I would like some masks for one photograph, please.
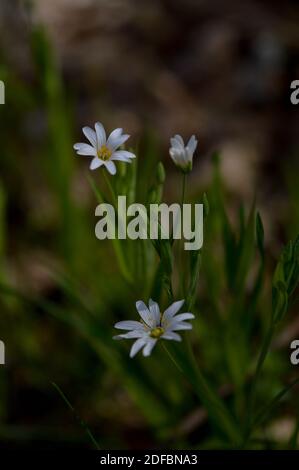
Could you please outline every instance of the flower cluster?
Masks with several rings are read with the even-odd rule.
[[[136,307],[142,321],[122,321],[115,324],[115,329],[128,331],[114,337],[114,339],[135,339],[130,352],[130,357],[134,357],[141,349],[144,356],[149,356],[158,340],[163,339],[168,340],[181,341],[181,337],[176,331],[192,329],[192,325],[186,321],[195,318],[191,312],[178,313],[184,303],[184,300],[177,301],[172,304],[162,313],[157,303],[150,299],[148,308],[142,300],[136,302]],[[112,131],[107,139],[103,124],[97,122],[94,130],[89,127],[83,127],[83,133],[90,143],[77,143],[73,146],[78,155],[93,157],[90,166],[91,171],[104,166],[111,175],[116,175],[116,167],[114,161],[119,161],[130,163],[136,157],[133,153],[122,149],[118,150],[129,138],[129,134],[123,134],[123,129],[119,128]],[[192,170],[193,156],[197,146],[197,141],[194,134],[189,140],[186,146],[181,136],[177,134],[169,140],[171,145],[169,151],[171,157],[175,164],[183,173],[187,173]]]
[[[121,161],[130,163],[135,156],[133,153],[125,150],[116,150],[127,141],[130,136],[127,134],[123,134],[123,129],[119,128],[113,130],[107,140],[105,130],[101,122],[96,122],[94,130],[87,126],[83,127],[83,133],[90,143],[77,143],[73,146],[78,155],[93,157],[89,169],[94,170],[104,165],[111,175],[116,174],[116,167],[113,161]],[[169,153],[176,166],[184,173],[188,173],[192,170],[193,160],[193,156],[197,146],[197,140],[193,134],[185,147],[183,138],[177,134],[170,139],[170,144]]]

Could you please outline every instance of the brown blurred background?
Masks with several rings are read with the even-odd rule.
[[[192,132],[198,136],[201,162],[192,178],[208,178],[209,166],[206,155],[216,148],[222,152],[223,172],[230,188],[245,197],[251,196],[257,187],[270,213],[276,204],[275,199],[283,189],[281,178],[281,161],[289,158],[291,166],[297,157],[299,113],[295,106],[290,105],[290,82],[299,76],[299,7],[296,1],[277,2],[273,1],[193,1],[165,0],[161,1],[105,0],[39,0],[28,2],[12,0],[1,2],[1,43],[7,59],[20,75],[30,81],[34,79],[28,43],[28,35],[33,24],[42,23],[46,28],[60,65],[68,89],[74,92],[78,127],[99,119],[112,128],[125,122],[127,130],[136,137],[147,127],[157,134],[167,148],[169,136],[178,131],[187,138]],[[42,127],[39,115],[37,124]]]

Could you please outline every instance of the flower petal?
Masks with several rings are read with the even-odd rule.
[[[188,164],[188,159],[186,155],[186,151],[185,149],[181,150],[178,150],[174,148],[171,148],[169,151],[170,155],[172,159],[176,165],[183,169],[185,169]]]
[[[130,152],[124,150],[114,151],[111,157],[111,160],[116,160],[130,163],[131,161],[131,159],[136,158],[136,155]]]
[[[97,157],[95,157],[92,161],[90,165],[90,169],[93,170],[97,169],[98,168],[103,165],[104,162]]]
[[[177,301],[171,304],[165,311],[162,318],[162,322],[166,321],[167,322],[178,312],[184,303],[185,301],[183,300],[179,300],[181,301]]]
[[[172,331],[189,330],[193,329],[192,328],[192,325],[188,323],[184,322],[173,322],[172,324],[167,327]]]
[[[182,151],[184,148],[184,143],[182,137],[178,135],[176,135],[170,139],[171,145],[173,148],[179,150],[177,151]]]
[[[106,144],[106,134],[105,130],[103,126],[100,122],[97,122],[95,125],[96,134],[97,138],[97,145],[99,149],[101,146]]]
[[[115,128],[110,134],[107,140],[107,146],[111,146],[112,143],[122,135],[123,129],[121,128]]]
[[[141,322],[129,320],[127,321],[123,321],[117,322],[114,326],[114,328],[118,329],[127,330],[140,330],[145,331],[145,327],[144,326]]]
[[[96,133],[94,130],[87,126],[84,126],[82,130],[84,134],[94,148],[97,148],[97,138]]]
[[[149,302],[149,308],[150,312],[155,320],[156,324],[159,324],[160,322],[160,309],[158,303],[150,299]]]
[[[198,142],[195,136],[196,135],[192,135],[189,140],[186,147],[191,154],[192,156],[195,151],[198,143]]]
[[[150,328],[154,328],[158,325],[154,316],[149,310],[143,301],[137,301],[136,304],[136,308],[139,314],[142,319]]]
[[[76,151],[78,155],[92,156],[96,156],[96,152],[95,148],[88,144],[84,143],[76,143],[73,147]]]
[[[182,313],[177,315],[173,317],[172,321],[180,322],[181,321],[193,319],[196,317],[193,314],[188,312],[189,313]]]
[[[148,338],[147,342],[143,350],[143,355],[144,357],[148,357],[151,353],[158,339]]]
[[[174,140],[175,138],[177,142],[183,147],[185,146],[184,141],[181,135],[177,134],[174,136]]]
[[[182,339],[180,335],[172,331],[166,331],[161,337],[161,338],[169,340],[181,341]]]
[[[116,149],[121,145],[127,141],[130,136],[131,135],[126,134],[122,134],[118,136],[112,136],[113,132],[109,137],[107,141],[107,145],[111,150],[115,150]]]
[[[103,162],[106,168],[111,175],[115,175],[116,173],[116,168],[115,164],[111,161],[106,161],[104,162]]]
[[[133,344],[131,348],[130,355],[131,358],[133,358],[142,348],[146,343],[146,339],[144,338],[138,338]]]
[[[113,337],[113,339],[134,339],[144,337],[146,334],[146,332],[141,330],[132,330],[127,333],[121,334]]]

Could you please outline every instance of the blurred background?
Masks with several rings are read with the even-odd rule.
[[[6,344],[7,365],[0,368],[0,448],[22,449],[27,448],[91,448],[80,426],[51,383],[58,383],[79,415],[89,424],[103,448],[141,448],[198,446],[213,436],[208,428],[205,411],[196,401],[186,384],[181,384],[174,370],[166,379],[157,354],[148,362],[141,358],[133,362],[127,358],[128,345],[112,346],[113,325],[116,320],[135,317],[134,301],[143,295],[141,278],[136,281],[135,290],[121,278],[111,245],[96,241],[94,234],[96,200],[87,179],[88,168],[86,160],[74,156],[73,143],[82,141],[81,128],[100,120],[108,131],[120,126],[131,135],[130,144],[137,149],[140,181],[153,181],[156,161],[162,160],[167,170],[165,200],[178,200],[178,174],[168,155],[169,138],[177,132],[186,138],[195,133],[199,143],[188,185],[188,197],[196,198],[209,188],[213,177],[213,151],[220,154],[220,171],[226,196],[227,211],[232,220],[242,202],[247,209],[255,198],[264,223],[269,272],[278,257],[283,244],[299,232],[299,108],[290,103],[290,83],[299,77],[299,2],[214,0],[34,0],[30,1],[2,0],[0,6],[0,78],[6,85],[6,104],[0,106],[0,263],[1,294],[0,337]],[[299,322],[294,308],[276,342],[277,355],[269,365],[269,371],[278,371],[264,389],[274,390],[287,372],[289,342],[299,336]],[[269,435],[283,444],[291,432],[296,412],[294,400],[271,425]],[[222,374],[221,357],[211,347],[205,365],[212,379],[229,390],[229,380]],[[204,341],[217,346],[217,340],[207,333]],[[203,312],[206,306],[204,302],[196,307]]]

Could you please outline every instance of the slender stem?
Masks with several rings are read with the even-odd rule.
[[[53,387],[56,389],[62,399],[70,410],[74,416],[76,420],[84,430],[87,435],[97,450],[100,450],[100,447],[86,423],[78,416],[74,408],[68,399],[60,388],[56,383],[52,382]]]
[[[104,168],[103,171],[103,173],[105,181],[108,187],[112,197],[113,201],[114,204],[117,209],[118,202],[117,204],[117,198],[114,189],[108,176],[107,177],[107,173]]]
[[[262,369],[264,363],[266,359],[275,330],[275,325],[271,322],[269,329],[265,337],[259,356],[254,375],[252,382],[251,388],[249,393],[248,408],[245,442],[249,439],[251,432],[251,422],[252,414],[254,407],[256,395],[256,388]]]
[[[183,210],[183,205],[185,201],[185,197],[186,183],[186,175],[187,174],[183,173],[182,186],[182,192],[181,203],[181,207]]]
[[[170,358],[171,360],[180,372],[181,373],[183,373],[183,370],[182,369],[177,362],[167,347],[163,341],[162,344],[162,345],[164,349]]]
[[[178,268],[180,271],[180,277],[179,275],[182,294],[183,296],[184,294],[184,278],[185,280],[183,265],[183,244],[184,244],[183,240],[181,240],[179,246]],[[185,200],[186,184],[186,174],[184,173],[183,172],[182,183],[181,205],[181,212],[183,215],[183,208]]]
[[[235,428],[235,425],[233,420],[221,399],[210,386],[196,364],[191,350],[186,361],[186,356],[183,352],[183,358],[180,354],[176,357],[171,353],[166,345],[162,343],[165,350],[172,361],[181,374],[183,374],[188,381],[194,388],[195,392],[206,409],[212,420],[217,423],[220,427],[234,443],[238,443],[239,435]],[[187,348],[191,347],[187,344]]]

